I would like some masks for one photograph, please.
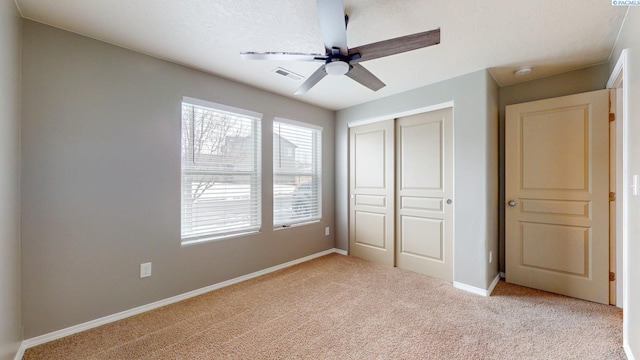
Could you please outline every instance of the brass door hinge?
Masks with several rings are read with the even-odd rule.
[[[616,199],[615,192],[610,192],[609,195],[609,201],[615,201]]]
[[[613,113],[609,113],[609,121],[611,122],[615,121],[615,114]]]
[[[609,275],[609,281],[615,281],[616,279],[615,273],[614,272],[610,272]]]

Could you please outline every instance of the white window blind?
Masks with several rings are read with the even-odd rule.
[[[273,135],[274,217],[274,226],[279,227],[321,219],[322,214],[321,193],[321,135],[321,128],[286,120],[276,119],[273,126]]]
[[[260,163],[261,155],[260,118],[246,111],[240,110],[235,112],[228,107],[214,104],[203,105],[203,101],[188,102],[186,98],[182,105],[182,200],[181,233],[183,244],[260,231],[261,222],[261,174]]]

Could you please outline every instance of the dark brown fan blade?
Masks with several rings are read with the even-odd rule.
[[[295,95],[301,95],[305,93],[315,85],[323,78],[327,75],[323,65],[314,72],[300,87],[296,90]]]
[[[245,59],[256,60],[262,60],[285,61],[324,61],[328,58],[326,55],[318,54],[295,53],[289,52],[241,52],[241,58]]]
[[[349,62],[353,65],[356,63],[396,54],[426,47],[440,43],[440,29],[436,29],[428,31],[405,36],[382,41],[349,49],[349,55],[359,53],[361,58],[355,58]]]
[[[380,89],[386,85],[379,79],[360,64],[353,64],[351,69],[346,75],[357,82],[370,89],[376,91]]]
[[[317,10],[319,18],[319,22],[322,38],[327,52],[330,53],[333,48],[339,48],[342,53],[346,55],[347,49],[346,25],[343,0],[317,0]]]

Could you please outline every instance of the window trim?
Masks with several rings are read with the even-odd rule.
[[[245,109],[223,104],[212,102],[205,100],[188,97],[184,96],[182,99],[181,105],[185,103],[215,110],[236,115],[251,117],[255,118],[259,120],[263,120],[264,114],[250,110]]]

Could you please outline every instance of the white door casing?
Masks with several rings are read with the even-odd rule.
[[[608,91],[602,90],[587,93],[508,106],[506,110],[505,153],[506,245],[506,281],[513,283],[601,303],[609,304],[609,144]]]

